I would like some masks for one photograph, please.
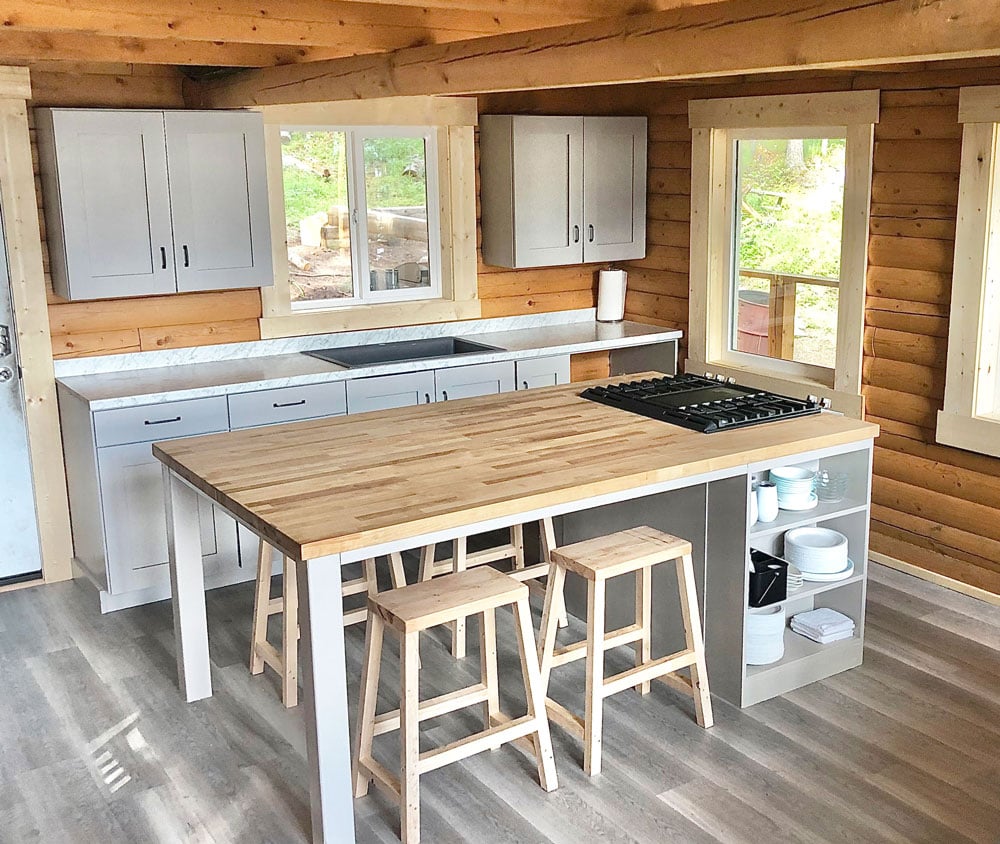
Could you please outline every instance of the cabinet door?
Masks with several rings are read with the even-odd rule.
[[[98,466],[106,543],[110,593],[115,595],[162,584],[169,580],[165,506],[161,464],[152,454],[149,442],[98,448]],[[200,526],[206,578],[221,573],[224,568],[238,565],[235,522],[199,495]]]
[[[584,241],[584,260],[588,262],[620,260],[645,257],[646,196],[646,118],[586,117],[584,121],[583,183],[585,236]]]
[[[570,360],[568,354],[550,357],[525,359],[516,361],[516,389],[521,390],[539,387],[553,386],[569,383],[570,379]]]
[[[513,117],[514,266],[518,267],[545,266],[578,263],[582,257],[582,217],[583,117]]]
[[[434,371],[437,401],[443,401],[487,395],[493,395],[514,390],[514,363],[510,361],[464,366]]]
[[[348,413],[353,414],[415,405],[433,402],[435,396],[434,373],[430,371],[418,372],[358,379],[347,382],[347,399]]]
[[[178,291],[263,286],[273,284],[262,116],[251,112],[167,112],[165,116],[167,154],[169,164],[170,192]]]
[[[54,110],[41,114],[39,122],[39,144],[52,256],[53,284],[58,295],[73,299],[94,299],[171,293],[175,287],[167,173],[162,111]]]

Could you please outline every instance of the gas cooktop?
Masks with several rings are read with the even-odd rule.
[[[697,431],[708,433],[819,413],[825,406],[813,397],[804,400],[737,385],[731,380],[721,380],[690,374],[684,374],[589,388],[580,394],[583,398]]]

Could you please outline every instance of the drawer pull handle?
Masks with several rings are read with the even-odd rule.
[[[184,244],[182,247],[184,263],[184,267],[186,268],[190,266],[189,249],[187,244]]]
[[[161,269],[167,269],[167,259],[166,248],[163,246],[160,247],[161,259]]]
[[[430,403],[431,401],[431,397],[429,393],[425,393],[425,403]]]
[[[281,403],[276,402],[272,404],[275,409],[288,407],[301,406],[306,404],[306,399],[301,399],[301,400],[289,402]]]
[[[579,243],[580,239],[580,229],[579,225],[573,225],[573,243]]]
[[[145,420],[143,425],[155,425],[171,423],[177,422],[181,421],[182,416],[178,416],[173,418],[168,419],[152,420]]]
[[[594,243],[595,238],[595,229],[592,224],[588,226],[588,242]]]
[[[442,390],[444,391],[442,391],[443,400],[446,401],[448,400],[448,396],[447,391]]]
[[[522,382],[523,384],[523,389],[528,389],[528,383],[526,380]]]

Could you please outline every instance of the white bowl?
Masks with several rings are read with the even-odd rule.
[[[779,467],[770,470],[769,475],[771,481],[777,484],[789,484],[793,485],[802,484],[813,484],[815,480],[816,475],[815,471],[799,467]]]

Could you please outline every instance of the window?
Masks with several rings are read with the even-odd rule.
[[[432,129],[388,128],[351,129],[282,127],[280,131],[290,304],[293,310],[335,307],[365,301],[392,301],[440,297],[440,217],[437,206],[437,157]]]
[[[878,119],[878,91],[691,101],[689,120],[693,131],[692,170],[690,370],[707,369],[738,377],[747,384],[802,393],[801,386],[831,397],[839,408],[859,416],[864,295],[874,122]]]
[[[1000,457],[1000,155],[1000,87],[986,86],[960,89],[959,120],[963,125],[962,153],[950,314],[944,407],[938,415],[936,439],[941,443]]]
[[[386,99],[263,107],[275,285],[262,289],[261,333],[264,338],[478,318],[476,263],[475,128],[478,110],[475,98],[442,97],[403,97]]]

